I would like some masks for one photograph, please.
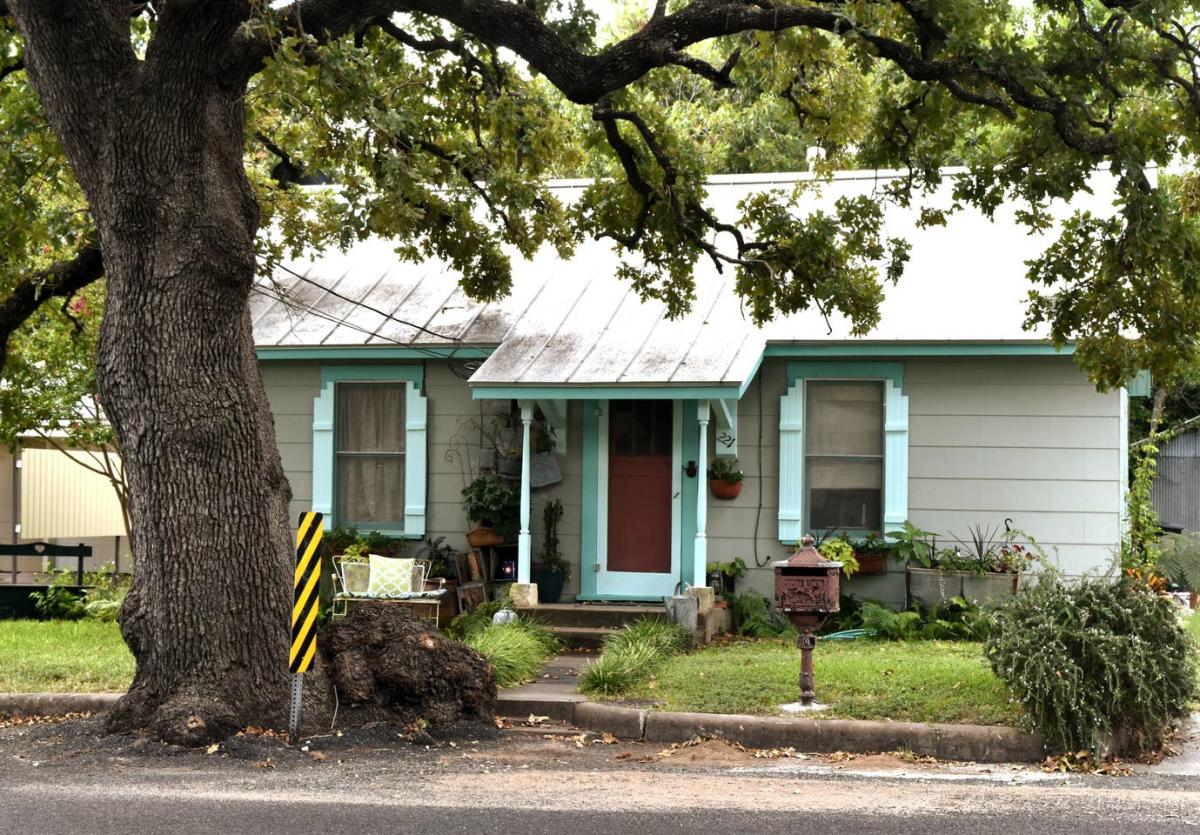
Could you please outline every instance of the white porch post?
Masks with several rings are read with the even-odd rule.
[[[531,427],[534,408],[532,401],[519,401],[523,429],[522,438],[521,488],[520,497],[520,530],[518,538],[518,554],[517,583],[530,584],[531,571],[530,490]]]
[[[710,420],[710,402],[702,399],[698,404],[697,416],[699,427],[699,439],[697,457],[697,480],[696,535],[694,547],[692,579],[692,585],[699,587],[706,585],[707,546],[707,536],[706,532],[708,495],[707,482],[707,448],[708,428]]]

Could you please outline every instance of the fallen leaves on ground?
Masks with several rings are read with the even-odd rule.
[[[638,762],[645,763],[658,762],[668,759],[682,751],[710,742],[722,743],[732,749],[757,759],[781,759],[785,758],[804,759],[809,758],[791,747],[781,748],[759,749],[751,748],[735,741],[731,741],[719,736],[696,736],[686,741],[673,744],[655,754],[646,757],[638,758]],[[625,758],[629,755],[621,755],[617,758]]]
[[[67,720],[82,719],[92,716],[91,712],[73,712],[65,714],[48,716],[40,715],[0,715],[0,728],[60,723]]]
[[[1082,750],[1074,753],[1069,752],[1058,756],[1049,756],[1042,764],[1042,771],[1047,773],[1054,772],[1067,772],[1097,774],[1112,776],[1129,776],[1133,771],[1118,760],[1107,760],[1095,757],[1088,750]]]

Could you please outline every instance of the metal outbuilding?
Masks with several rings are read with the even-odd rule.
[[[1162,524],[1169,528],[1177,528],[1187,531],[1200,531],[1200,429],[1179,435],[1162,446],[1159,456],[1158,473],[1152,489],[1152,502]]]

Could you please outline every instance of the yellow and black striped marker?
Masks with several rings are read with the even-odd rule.
[[[319,547],[323,534],[323,514],[314,512],[301,513],[297,534],[296,563],[294,578],[294,602],[291,621],[291,642],[289,664],[291,673],[296,674],[307,672],[311,665],[316,649],[316,636],[315,623],[319,609],[319,592],[320,562]]]

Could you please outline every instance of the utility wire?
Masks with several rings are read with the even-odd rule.
[[[407,347],[420,354],[433,359],[444,359],[441,355],[435,352],[419,346],[415,346],[381,335],[362,327],[330,315],[311,306],[288,297],[284,294],[256,284],[251,288],[260,295],[281,302],[287,307],[298,312],[311,315],[336,325],[342,325],[370,337],[375,337],[399,346]]]
[[[434,337],[452,342],[459,342],[460,338],[439,333],[423,326],[396,317],[363,301],[350,298],[280,263],[278,268],[294,277],[335,297],[356,306],[375,313],[389,320],[405,326],[410,327]]]

